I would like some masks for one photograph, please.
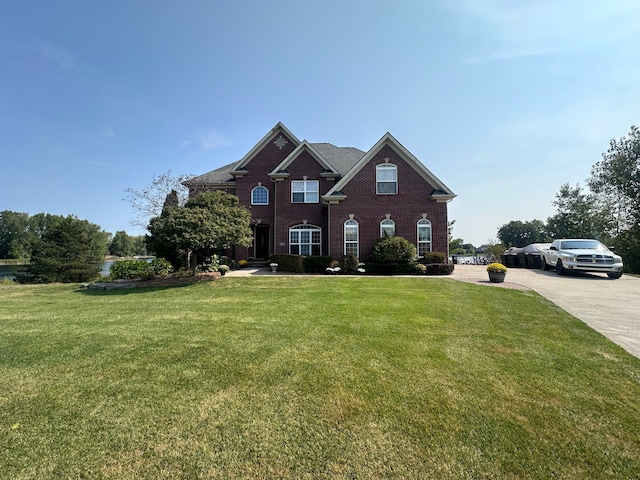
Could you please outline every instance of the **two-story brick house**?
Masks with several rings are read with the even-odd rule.
[[[228,252],[234,259],[267,258],[274,254],[330,255],[337,259],[349,253],[365,261],[375,240],[386,235],[396,235],[407,239],[415,245],[420,256],[429,251],[448,252],[448,227],[447,204],[456,195],[390,134],[386,134],[366,152],[350,147],[337,147],[328,143],[312,143],[300,140],[279,122],[242,159],[186,181],[190,197],[207,190],[219,189],[238,196],[241,203],[251,211],[254,242],[250,248],[235,246]]]

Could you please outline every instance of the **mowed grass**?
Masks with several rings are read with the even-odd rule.
[[[79,290],[74,286],[0,286],[0,477],[13,479],[66,478],[160,479],[165,478],[511,478],[640,479],[640,362],[537,294],[465,284],[448,279],[280,276],[251,278],[227,278],[186,287],[104,292]]]

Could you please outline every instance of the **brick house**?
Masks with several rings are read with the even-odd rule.
[[[274,254],[329,255],[339,259],[347,253],[365,261],[375,240],[386,235],[396,235],[407,239],[415,245],[420,256],[429,251],[448,253],[448,227],[447,204],[456,195],[390,134],[385,134],[367,153],[352,147],[337,147],[328,143],[311,143],[297,138],[281,123],[277,123],[242,159],[186,181],[190,197],[204,191],[219,189],[238,196],[241,204],[251,210],[254,241],[250,248],[236,246],[230,249],[229,255],[237,260],[250,258],[265,259]]]

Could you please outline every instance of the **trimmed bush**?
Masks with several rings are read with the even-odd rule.
[[[374,262],[379,263],[407,263],[412,261],[416,256],[416,247],[409,241],[401,237],[393,236],[395,237],[385,237],[377,239],[371,251],[371,257]]]
[[[441,264],[448,263],[446,259],[446,254],[441,252],[427,252],[422,259],[418,259],[419,263],[427,265],[430,264]]]
[[[270,263],[278,263],[278,270],[282,271],[298,273],[304,273],[304,256],[296,255],[273,255],[270,259]]]
[[[303,262],[303,269],[305,273],[324,273],[327,266],[332,260],[332,256],[305,256]]]
[[[449,275],[453,273],[455,265],[447,263],[435,263],[426,265],[426,275]]]

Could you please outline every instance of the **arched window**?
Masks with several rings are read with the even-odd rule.
[[[295,255],[321,255],[321,228],[313,225],[299,225],[289,229],[289,253]]]
[[[397,194],[398,190],[397,179],[397,167],[393,164],[384,163],[376,166],[376,194]]]
[[[357,221],[351,219],[344,222],[344,255],[352,255],[359,258],[359,225]]]
[[[263,186],[257,186],[252,189],[251,196],[251,205],[268,205],[268,193],[269,193],[267,188]]]
[[[426,253],[431,251],[432,247],[431,232],[431,221],[424,219],[422,219],[417,222],[417,251],[419,257],[424,257]]]
[[[380,237],[391,237],[395,235],[395,224],[394,220],[386,219],[381,222],[380,227]]]

